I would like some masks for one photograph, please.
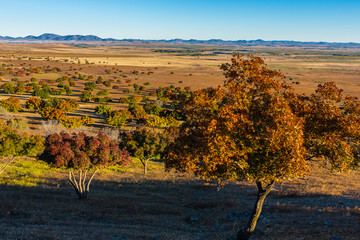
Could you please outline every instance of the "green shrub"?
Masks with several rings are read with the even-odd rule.
[[[0,100],[0,106],[4,108],[6,111],[11,112],[17,112],[22,111],[21,105],[20,104],[20,100],[18,98],[14,97],[11,97],[5,100]]]
[[[61,94],[65,93],[65,90],[60,88],[58,89],[51,89],[51,94],[54,95],[63,95]]]
[[[76,117],[78,116],[73,117],[69,117],[67,116],[59,121],[62,125],[69,129],[70,128],[77,128],[86,125],[92,124],[96,121],[95,120],[91,118],[86,115],[87,116]]]
[[[120,111],[115,111],[111,112],[111,113],[105,120],[109,125],[119,127],[124,126],[127,122],[131,121],[131,113],[127,110],[118,110]]]
[[[38,90],[34,90],[33,95],[33,96],[37,96],[43,99],[49,99],[50,97],[49,91],[42,89],[36,89]]]
[[[104,96],[109,95],[109,90],[102,90],[96,93],[98,94],[95,95],[100,96]]]
[[[145,125],[151,127],[161,127],[178,126],[179,124],[179,123],[175,118],[171,116],[165,117],[163,117],[155,116],[150,118],[146,121]]]
[[[28,126],[26,122],[23,118],[15,117],[10,118],[7,122],[7,124],[13,128],[14,129],[23,130],[27,128],[28,128]]]
[[[108,117],[111,113],[113,111],[111,107],[112,106],[104,105],[99,105],[95,107],[95,112],[97,115],[101,115],[105,117]]]
[[[44,140],[41,136],[35,135],[30,135],[27,133],[20,133],[2,120],[0,120],[0,157],[6,157],[29,156],[36,156],[40,152],[42,152],[44,148],[43,144]]]
[[[83,102],[87,102],[91,101],[92,97],[91,92],[87,91],[83,91],[80,95],[80,97],[79,95],[81,101]]]
[[[96,88],[96,84],[93,82],[87,82],[86,81],[84,90],[91,91],[92,91]]]
[[[15,93],[15,87],[13,83],[9,82],[2,84],[0,88],[4,90],[5,92],[6,93],[11,94]]]
[[[159,115],[161,111],[163,111],[162,107],[157,104],[158,103],[152,102],[148,102],[143,106],[145,107],[143,107],[145,111],[149,114]]]
[[[65,85],[64,83],[63,88],[65,91],[67,95],[69,95],[73,94],[73,92],[70,86],[71,85]]]

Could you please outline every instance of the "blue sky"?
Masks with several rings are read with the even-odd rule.
[[[39,35],[43,33],[54,33],[62,35],[75,34],[91,34],[106,38],[171,39],[175,38],[196,39],[252,40],[256,39],[343,42],[360,42],[360,0],[330,0],[326,1],[316,0],[293,1],[289,0],[259,0],[255,1],[229,0],[216,1],[212,0],[183,0],[157,1],[145,0],[104,0],[100,1],[90,0],[32,0],[0,0],[1,11],[0,18],[1,25],[0,30],[0,36],[16,36]]]

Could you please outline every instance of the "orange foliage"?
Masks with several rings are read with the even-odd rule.
[[[181,109],[188,119],[180,126],[178,137],[163,153],[167,168],[174,168],[180,171],[194,172],[205,178],[228,179],[243,179],[268,183],[294,179],[309,173],[311,168],[307,160],[318,160],[330,164],[333,170],[338,171],[353,169],[359,166],[360,126],[359,112],[360,104],[354,98],[348,97],[342,103],[342,90],[338,89],[334,83],[326,83],[319,86],[315,93],[310,96],[296,94],[292,87],[280,81],[284,77],[280,72],[267,68],[262,58],[251,56],[246,57],[235,54],[230,64],[225,64],[221,66],[227,79],[223,88],[219,87],[198,90],[189,98],[183,100]]]

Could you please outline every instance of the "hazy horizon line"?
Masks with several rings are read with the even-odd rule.
[[[68,34],[62,35],[54,33],[44,33],[39,35],[35,35],[31,34],[23,36],[15,36],[17,37],[6,35],[0,35],[0,37],[9,38],[25,38],[31,36],[35,37],[39,37],[43,35],[56,35],[61,37],[70,36],[92,36],[103,39],[104,40],[108,39],[119,40],[129,40],[150,41],[172,41],[177,40],[192,41],[190,40],[197,41],[222,41],[227,42],[248,41],[254,41],[275,42],[288,42],[309,43],[345,43],[350,44],[354,43],[356,44],[360,44],[360,42],[352,42],[330,41],[320,41],[306,40],[308,41],[300,40],[279,39],[275,39],[269,40],[260,38],[256,39],[233,39],[211,38],[206,39],[188,38],[180,38],[182,37],[168,38],[149,39],[143,38],[129,38],[123,37],[125,38],[107,37],[99,37],[98,35],[92,34]]]

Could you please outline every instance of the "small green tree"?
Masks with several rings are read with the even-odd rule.
[[[76,193],[79,199],[86,199],[89,190],[91,182],[95,175],[99,170],[115,164],[128,164],[131,160],[129,153],[125,150],[121,150],[117,144],[106,135],[101,133],[94,137],[90,136],[87,136],[83,133],[76,134],[74,133],[71,135],[62,131],[60,134],[55,133],[47,137],[45,143],[45,149],[40,158],[56,167],[64,167],[69,169],[69,181]],[[86,175],[89,170],[95,170],[87,182]],[[79,177],[77,180],[73,171],[79,171]]]
[[[134,131],[130,133],[124,132],[120,133],[119,137],[121,142],[119,144],[120,148],[123,148],[130,152],[131,155],[138,158],[141,162],[144,168],[144,174],[147,174],[147,170],[148,162],[151,158],[157,157],[163,151],[167,144],[167,139],[165,135],[160,133],[156,133],[153,131],[148,130],[144,128],[139,128]]]
[[[0,168],[0,175],[17,157],[24,156],[36,156],[40,152],[42,152],[44,148],[43,144],[44,140],[41,136],[35,135],[30,135],[26,133],[21,133],[14,129],[5,122],[0,119],[0,157],[3,163],[3,164]]]

